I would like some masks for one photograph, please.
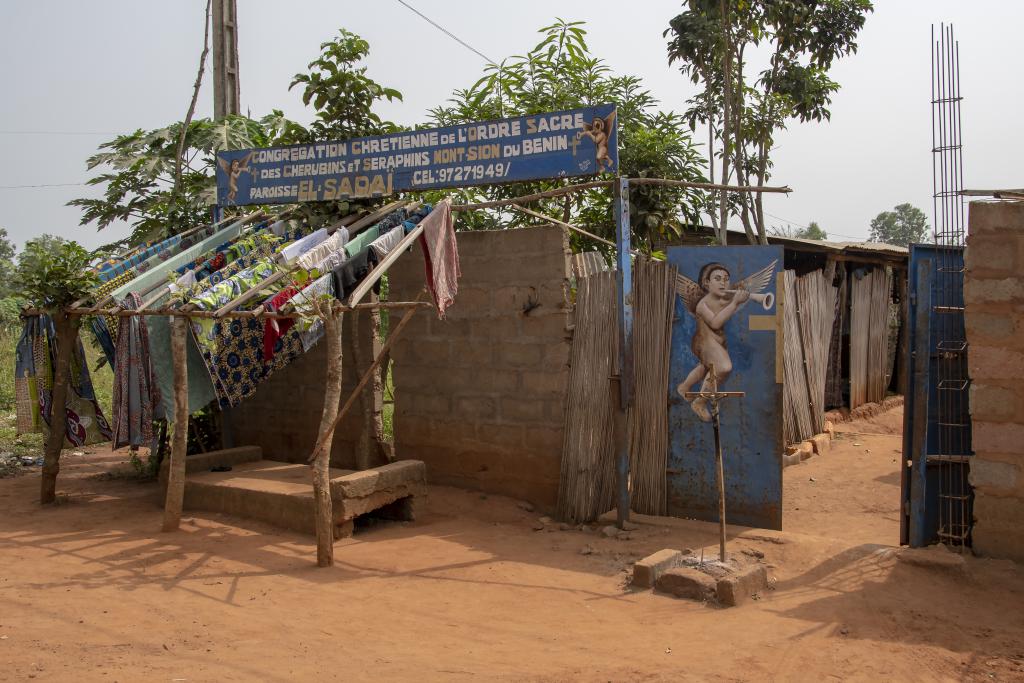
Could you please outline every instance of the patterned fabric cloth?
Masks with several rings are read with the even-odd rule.
[[[458,290],[458,279],[461,275],[457,244],[449,200],[444,200],[438,204],[430,214],[422,222],[424,230],[420,238],[424,256],[427,285],[433,296],[439,317],[444,318],[445,310],[453,304]]]
[[[136,271],[128,271],[100,285],[96,293],[96,302],[100,301],[120,288],[135,279],[136,275]],[[119,318],[115,316],[105,316],[106,328],[111,339],[116,341],[119,324]]]
[[[16,348],[15,377],[19,434],[34,431],[44,433],[44,439],[48,437],[52,416],[52,392],[56,360],[55,331],[52,320],[46,315],[26,317],[21,337]],[[63,414],[65,421],[65,441],[68,446],[77,447],[110,440],[112,433],[95,398],[80,338],[71,356],[68,389]]]
[[[116,352],[115,343],[110,333],[105,317],[96,316],[89,319],[93,333],[105,355],[107,361],[112,369],[114,366]]]
[[[172,249],[179,244],[182,238],[178,236],[174,236],[168,239],[139,250],[127,258],[112,264],[113,259],[102,264],[99,269],[98,276],[100,282],[106,282],[132,269],[146,261],[155,255],[166,250]]]
[[[217,234],[219,229],[214,224],[199,229],[195,232],[185,236],[177,236],[170,238],[167,242],[175,241],[166,248],[158,250],[143,262],[136,266],[136,270],[141,274],[159,266],[164,263],[175,258],[190,248]]]
[[[114,416],[113,447],[149,445],[153,440],[152,422],[162,416],[160,391],[154,379],[147,328],[141,317],[127,317],[122,319],[121,329],[116,348],[115,374],[113,387],[112,408]],[[135,310],[141,307],[142,301],[140,295],[132,293],[125,298],[121,305],[125,310]]]
[[[275,341],[272,358],[264,357],[264,322],[258,319],[242,320],[238,319],[222,320],[195,318],[191,320],[192,332],[210,376],[221,407],[234,406],[253,393],[258,385],[275,371],[285,366],[301,354],[301,344],[298,333],[290,331]],[[254,266],[210,288],[191,300],[199,309],[212,310],[224,305],[277,271],[271,260],[262,260]]]

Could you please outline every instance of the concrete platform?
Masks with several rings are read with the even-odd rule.
[[[311,472],[309,466],[263,459],[259,448],[245,447],[188,457],[184,509],[219,512],[262,521],[284,528],[311,534],[315,533]],[[330,468],[335,538],[351,535],[356,516],[373,512],[380,517],[412,521],[415,516],[415,498],[426,493],[425,466],[422,461],[406,460],[363,471]],[[231,471],[215,472],[210,468],[230,466]]]

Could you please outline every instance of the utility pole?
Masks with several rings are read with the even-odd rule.
[[[237,13],[236,0],[213,0],[212,20],[213,24],[214,103],[214,118],[219,120],[230,114],[240,114],[240,91],[238,61],[237,22]]]

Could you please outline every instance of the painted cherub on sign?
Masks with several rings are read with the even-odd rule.
[[[679,273],[676,282],[677,294],[682,298],[686,309],[696,318],[696,328],[691,341],[691,350],[700,362],[676,389],[683,398],[699,382],[703,382],[700,392],[713,385],[707,368],[713,367],[719,390],[732,372],[732,362],[727,349],[724,327],[734,314],[752,298],[759,300],[766,309],[771,308],[774,298],[772,294],[761,293],[770,283],[777,261],[731,286],[729,269],[724,265],[716,262],[706,263],[700,270],[697,283]],[[703,421],[710,422],[712,418],[705,399],[699,397],[690,401],[691,408]]]
[[[228,183],[229,191],[227,197],[227,202],[234,205],[238,189],[238,180],[242,173],[253,173],[248,164],[254,152],[250,152],[240,159],[234,159],[228,164],[224,159],[218,158],[218,163],[223,171],[228,175]]]
[[[601,171],[606,163],[609,170],[613,168],[614,164],[609,154],[608,147],[616,116],[616,111],[614,109],[605,119],[596,115],[590,124],[583,123],[584,130],[577,132],[576,139],[580,140],[584,137],[588,137],[595,143],[595,155],[598,171]]]

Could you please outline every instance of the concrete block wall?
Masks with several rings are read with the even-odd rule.
[[[272,376],[257,388],[253,395],[224,414],[225,432],[231,446],[260,446],[266,459],[287,462],[306,462],[315,444],[323,407],[326,370],[326,341],[322,338],[315,347]],[[355,451],[363,425],[363,415],[358,401],[336,430],[332,445],[331,466],[349,469],[355,468]],[[343,397],[347,398],[354,389],[363,371],[357,369],[353,356],[351,313],[346,313],[343,326]],[[365,358],[373,359],[372,323],[369,312],[359,312],[359,333]]]
[[[425,460],[428,481],[515,497],[552,510],[556,502],[564,434],[564,420],[571,345],[569,291],[569,246],[563,231],[555,226],[528,229],[458,233],[462,277],[456,302],[443,321],[431,309],[418,312],[393,350],[395,395],[395,447],[397,457]],[[399,260],[390,272],[391,300],[413,300],[424,286],[424,264],[418,245]]]
[[[973,423],[973,448],[975,452],[970,468],[970,481],[975,490],[973,548],[980,554],[1024,561],[1024,202],[974,201],[969,206],[969,232],[965,254],[965,318],[971,379],[970,404]]]

